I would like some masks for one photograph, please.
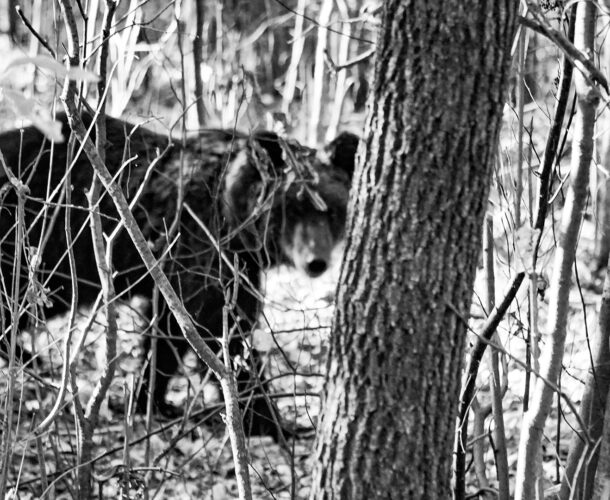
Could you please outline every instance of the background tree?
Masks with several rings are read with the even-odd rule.
[[[559,228],[558,245],[555,251],[553,271],[549,293],[549,309],[546,328],[546,347],[540,360],[540,377],[536,379],[530,407],[524,417],[524,427],[520,436],[519,455],[516,482],[515,499],[522,500],[543,497],[542,468],[542,441],[546,419],[551,411],[551,403],[556,391],[555,385],[559,382],[564,354],[566,337],[569,299],[575,253],[588,196],[589,176],[593,153],[596,108],[599,101],[599,91],[584,71],[577,71],[574,76],[577,99],[577,111],[574,130],[570,182]],[[576,6],[574,46],[584,54],[590,54],[594,48],[595,18],[595,5],[584,1]],[[594,415],[583,431],[587,433],[594,427],[600,427],[604,418]],[[572,459],[568,469],[568,477],[573,476],[576,467]],[[595,463],[597,459],[595,452],[590,460]],[[581,498],[590,498],[590,492]],[[606,402],[602,401],[599,406],[603,408]],[[591,396],[587,396],[587,407]],[[596,435],[602,434],[599,428]]]
[[[467,321],[494,156],[508,74],[508,65],[518,1],[389,1],[385,2],[368,119],[352,192],[347,243],[334,318],[322,416],[318,431],[312,498],[376,499],[381,498],[450,498],[451,455]]]

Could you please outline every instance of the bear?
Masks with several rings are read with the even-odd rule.
[[[261,355],[244,341],[255,326],[262,304],[262,273],[270,267],[287,263],[315,278],[328,268],[332,251],[344,236],[347,204],[358,137],[343,132],[321,153],[266,131],[245,134],[230,130],[204,129],[188,136],[184,143],[118,119],[107,117],[106,165],[132,206],[134,216],[157,257],[164,255],[164,269],[204,339],[218,353],[223,332],[223,308],[228,300],[233,301],[229,316],[229,353],[236,362],[238,392],[244,401],[244,421],[247,434],[279,436],[278,415],[274,403],[264,395],[267,383],[262,372]],[[68,167],[70,171],[71,225],[79,304],[92,304],[101,291],[89,228],[87,195],[94,173],[84,153],[68,164],[67,142],[52,144],[32,126],[0,133],[0,149],[8,167],[28,188],[25,204],[25,240],[23,245],[20,296],[12,298],[30,304],[18,319],[12,318],[8,293],[14,274],[17,196],[0,168],[0,286],[2,318],[18,322],[21,330],[38,315],[48,318],[68,311],[72,293],[64,224],[65,210],[63,185]],[[158,412],[170,416],[178,411],[165,401],[166,388],[188,346],[172,314],[160,299],[155,384],[150,388],[150,362],[146,366],[136,410],[144,411],[150,392]],[[140,295],[148,299],[149,317],[152,309],[153,283],[125,229],[115,236],[112,262],[116,294],[121,300]],[[96,210],[101,214],[104,233],[109,236],[120,221],[111,198],[103,192]],[[33,281],[29,283],[27,261],[37,254],[37,286],[32,298]],[[64,137],[71,134],[65,114],[59,115]],[[85,113],[82,118],[94,137],[91,117]],[[169,231],[175,218],[178,222],[177,232]],[[150,336],[145,336],[145,352],[149,352]],[[178,203],[181,190],[183,203]]]

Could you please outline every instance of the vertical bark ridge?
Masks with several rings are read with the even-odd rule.
[[[501,114],[517,2],[391,0],[386,2],[380,36],[367,124],[351,194],[348,238],[340,280],[332,333],[324,405],[317,441],[317,465],[314,473],[312,498],[371,499],[423,499],[448,498],[452,446],[465,335],[464,317],[468,315],[471,290],[481,239],[482,224]]]

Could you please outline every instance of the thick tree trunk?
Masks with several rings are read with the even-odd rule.
[[[378,41],[375,82],[372,90],[370,113],[353,187],[347,246],[339,286],[321,420],[318,431],[312,498],[371,499],[450,499],[451,460],[466,326],[488,192],[490,174],[500,121],[518,1],[461,1],[390,0],[385,3],[382,31]]]

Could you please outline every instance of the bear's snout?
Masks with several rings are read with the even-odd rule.
[[[317,277],[324,273],[328,268],[330,263],[332,250],[334,246],[334,242],[327,218],[324,216],[311,216],[296,223],[290,236],[284,240],[285,244],[284,251],[293,263],[295,267],[303,271],[309,276],[313,278]]]
[[[328,267],[328,262],[324,259],[318,258],[314,258],[307,263],[306,271],[309,276],[314,277],[319,276],[325,272]]]

